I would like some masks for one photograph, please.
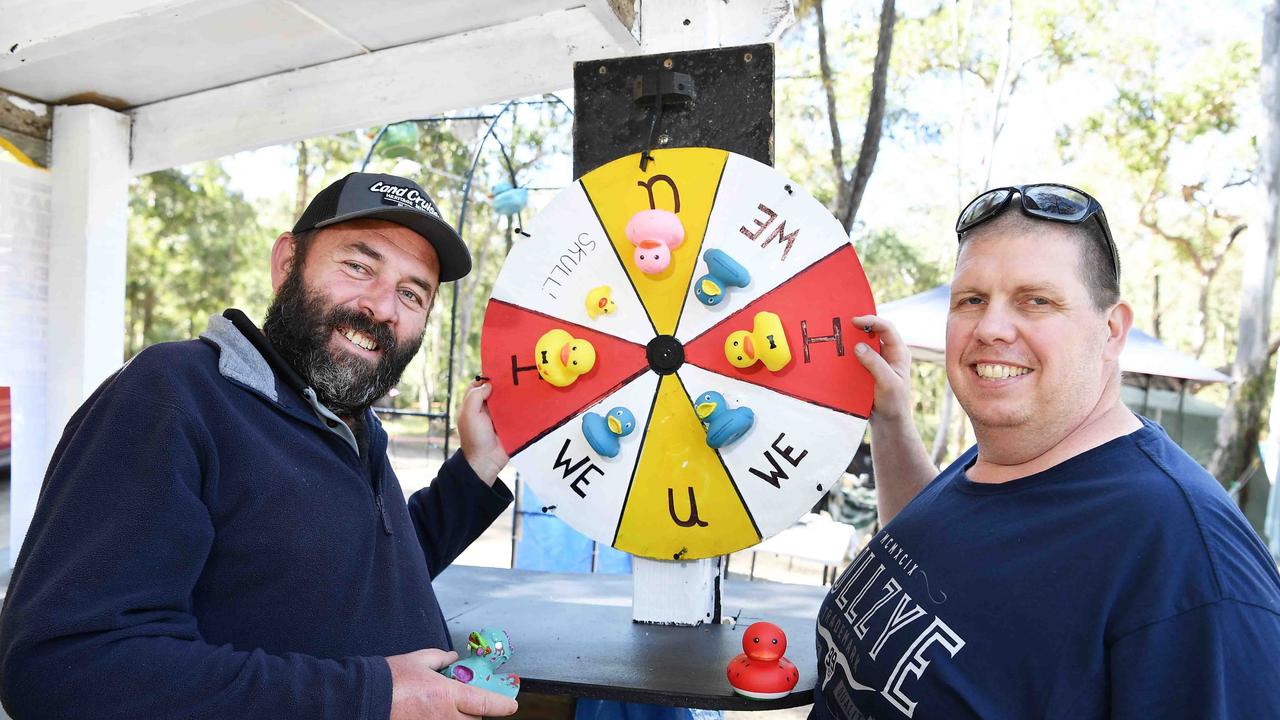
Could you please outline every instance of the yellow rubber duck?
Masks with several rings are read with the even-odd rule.
[[[602,315],[611,314],[616,311],[616,304],[611,298],[611,287],[604,285],[592,289],[588,294],[586,300],[586,307],[588,315],[591,319],[595,319]]]
[[[758,312],[754,318],[754,326],[752,331],[741,330],[730,333],[725,342],[725,355],[730,364],[739,368],[747,368],[761,361],[769,371],[776,372],[784,367],[791,361],[792,357],[781,321],[777,314],[770,312]]]
[[[557,387],[568,387],[581,375],[592,370],[596,361],[596,352],[592,344],[585,340],[575,338],[565,330],[557,328],[549,331],[540,337],[535,346],[535,358],[538,371],[543,379]]]

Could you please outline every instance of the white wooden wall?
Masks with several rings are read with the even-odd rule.
[[[52,186],[52,176],[49,172],[11,163],[0,163],[0,386],[10,386],[13,406],[13,451],[12,455],[10,528],[7,537],[0,537],[0,547],[9,546],[8,558],[0,557],[11,565],[30,522],[45,467],[47,333]]]

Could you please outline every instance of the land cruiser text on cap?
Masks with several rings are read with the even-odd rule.
[[[467,275],[471,268],[471,258],[467,248],[454,228],[442,219],[437,207],[424,190],[411,180],[393,175],[366,173],[351,173],[317,193],[292,229],[295,234],[359,218],[384,219],[404,226],[424,237],[434,248],[440,260],[439,282],[454,281]]]

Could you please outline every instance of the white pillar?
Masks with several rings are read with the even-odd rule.
[[[95,105],[57,106],[54,111],[51,156],[52,188],[48,283],[46,406],[43,458],[47,461],[71,415],[103,379],[121,365],[124,345],[124,299],[129,170],[130,117]],[[29,524],[43,474],[14,477],[11,500],[11,545],[14,557]]]

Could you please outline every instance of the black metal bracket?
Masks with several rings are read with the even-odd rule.
[[[653,72],[647,73],[635,79],[632,85],[632,98],[634,103],[641,107],[651,107],[655,105],[669,106],[687,103],[696,98],[695,83],[690,75],[656,67]]]
[[[652,159],[650,153],[662,119],[664,109],[668,107],[688,104],[694,99],[695,93],[694,82],[688,74],[660,68],[655,68],[652,72],[645,73],[633,81],[632,92],[632,99],[637,106],[649,108],[650,123],[646,140],[640,155],[640,170],[646,170],[648,161]]]

